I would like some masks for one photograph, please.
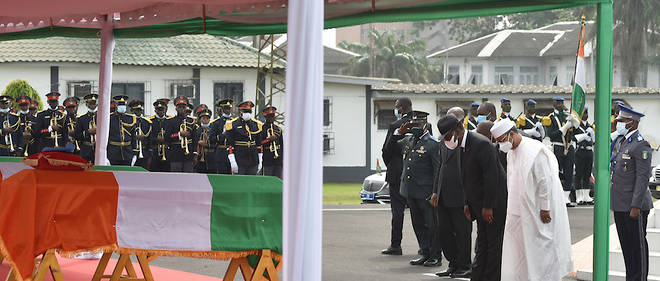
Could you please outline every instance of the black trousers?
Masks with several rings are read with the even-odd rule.
[[[149,171],[154,172],[169,172],[170,170],[169,163],[166,161],[160,161],[160,159],[159,159],[151,162],[151,167],[150,165]]]
[[[589,150],[582,149],[578,149],[575,154],[575,183],[574,185],[576,190],[581,189],[591,189],[590,178],[592,170],[593,164],[593,151]]]
[[[263,175],[268,176],[274,176],[279,178],[282,179],[282,165],[278,165],[266,166],[265,165],[262,167],[263,173]]]
[[[481,212],[472,212],[477,219],[477,234],[475,250],[475,256],[472,270],[471,281],[499,281],[501,277],[502,246],[506,215],[505,210],[493,209],[495,221],[490,224],[482,219]]]
[[[131,162],[131,160],[109,160],[110,164],[113,165],[117,165],[130,166]]]
[[[442,203],[442,198],[439,198],[439,202],[436,209],[437,213],[436,239],[439,243],[443,253],[449,262],[449,267],[453,269],[462,270],[469,269],[471,265],[471,244],[472,222],[468,221],[463,211],[463,207],[445,207]]]
[[[626,270],[626,281],[647,281],[649,261],[648,262],[649,254],[648,243],[646,237],[646,230],[649,211],[641,211],[640,216],[636,219],[629,218],[629,212],[614,212],[614,218],[619,238],[621,248],[623,253]]]
[[[396,185],[391,184],[389,189],[390,191],[390,204],[392,217],[391,222],[391,242],[390,246],[397,248],[401,247],[402,233],[404,217],[404,213],[406,204],[406,198],[399,194],[399,185],[397,182]]]
[[[178,172],[193,173],[194,169],[193,167],[193,163],[190,159],[189,161],[175,162],[171,162],[170,165],[170,171],[173,172]]]
[[[411,218],[413,227],[421,252],[420,254],[435,258],[441,258],[441,251],[436,243],[434,243],[434,234],[436,227],[436,218],[434,210],[429,201],[422,199],[418,199],[408,198],[407,202],[410,208]]]
[[[564,147],[557,145],[553,145],[555,155],[559,164],[560,178],[564,191],[569,191],[574,192],[573,180],[574,168],[575,156],[575,152],[574,148],[570,145],[568,152],[564,155]]]
[[[147,158],[138,158],[135,163],[134,166],[138,166],[144,168],[148,170],[149,167],[147,165]]]
[[[238,166],[238,174],[241,175],[257,175],[258,170],[258,166],[254,165],[256,166]]]

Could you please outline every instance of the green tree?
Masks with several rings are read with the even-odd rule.
[[[639,77],[643,85],[646,83],[647,75],[647,64],[653,63],[655,54],[648,55],[653,51],[657,52],[659,39],[658,37],[659,23],[658,21],[660,17],[657,12],[660,8],[660,1],[656,0],[620,0],[614,2],[614,45],[619,56],[625,80],[629,86],[633,87],[638,86]],[[639,76],[641,72],[642,77]]]
[[[406,42],[405,37],[397,34],[390,30],[379,32],[375,30],[371,30],[369,34],[370,44],[351,43],[344,41],[339,43],[340,47],[353,52],[360,54],[360,56],[350,60],[348,65],[343,71],[344,74],[359,76],[366,76],[390,78],[397,78],[406,83],[427,83],[430,71],[429,64],[426,58],[422,55],[425,51],[425,42],[421,40],[415,40]]]
[[[13,107],[17,108],[16,100],[19,96],[24,95],[29,96],[32,100],[36,100],[38,104],[38,110],[43,110],[43,104],[40,96],[36,90],[25,80],[18,79],[10,82],[2,93],[2,95],[8,95],[12,97],[14,101],[12,103]]]

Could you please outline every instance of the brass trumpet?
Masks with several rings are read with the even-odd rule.
[[[14,152],[15,150],[13,143],[12,133],[7,133],[7,135],[5,135],[5,144],[9,144],[10,150],[10,152]],[[3,123],[4,130],[11,127],[9,120],[9,116],[7,116],[7,118]]]
[[[190,139],[187,137],[183,137],[181,141],[181,148],[184,149],[184,155],[189,155],[190,153],[188,146],[190,142]],[[187,129],[185,119],[184,119],[180,126],[180,132],[187,131]]]
[[[277,150],[277,145],[275,141],[271,141],[269,147],[269,151],[273,153],[274,153],[274,158],[279,158],[279,154]],[[277,136],[277,134],[274,129],[273,126],[273,124],[271,124],[269,129],[267,129],[267,137],[269,138],[272,136]]]
[[[80,149],[79,145],[78,140],[74,139],[76,138],[71,136],[71,132],[74,132],[75,130],[75,121],[70,121],[68,125],[69,133],[69,140],[73,142],[75,144],[76,150],[77,151],[81,150]]]
[[[202,131],[200,137],[200,141],[202,141],[206,143],[207,146],[208,144],[209,139],[208,134],[208,128],[202,128]],[[198,152],[201,156],[199,162],[205,162],[205,148],[201,146],[198,145]]]
[[[59,147],[58,139],[59,135],[57,131],[53,130],[50,134],[51,134],[51,138],[55,139],[54,140],[54,147]],[[57,125],[57,116],[54,114],[51,116],[50,123],[51,128],[56,125]]]
[[[92,120],[89,121],[88,127],[91,129],[96,129],[96,123],[95,116],[93,116]],[[94,134],[90,135],[90,142],[93,144],[95,144],[96,140],[96,136],[97,135]]]
[[[26,120],[25,125],[26,123],[25,132],[31,135],[32,133],[32,122]],[[24,157],[30,156],[29,155],[28,150],[30,143],[30,141],[25,141]]]
[[[166,150],[166,146],[163,142],[163,144],[158,144],[158,155],[161,156],[161,161],[166,161],[166,153],[165,155]],[[165,135],[165,130],[162,128],[161,127],[158,137],[164,139]]]
[[[137,148],[139,151],[138,159],[139,158],[141,159],[144,158],[142,150],[143,146],[143,145],[142,141],[138,140],[137,144]],[[143,134],[143,132],[140,125],[138,125],[136,132],[136,139],[137,137],[138,136],[142,136]]]

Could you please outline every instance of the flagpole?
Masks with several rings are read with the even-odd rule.
[[[576,76],[579,54],[580,46],[581,48],[583,42],[582,37],[585,24],[586,17],[583,12],[581,19],[580,30],[578,38],[578,45],[576,53],[576,57],[574,67],[573,83],[571,84],[572,88],[572,93],[575,93]],[[564,155],[567,155],[569,148],[569,143],[570,135],[567,130],[566,136],[564,136]],[[571,102],[569,114],[572,115],[574,114],[573,105],[574,98],[571,94]],[[575,116],[578,120],[582,121],[582,116],[575,111]],[[586,88],[582,91],[586,92]]]

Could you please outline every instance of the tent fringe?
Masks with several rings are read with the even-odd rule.
[[[8,250],[5,245],[4,241],[0,235],[0,254],[9,265],[11,269],[12,270],[13,270],[16,281],[32,281],[32,277],[31,276],[25,279],[21,276],[20,271],[19,271],[17,266],[11,257]]]

